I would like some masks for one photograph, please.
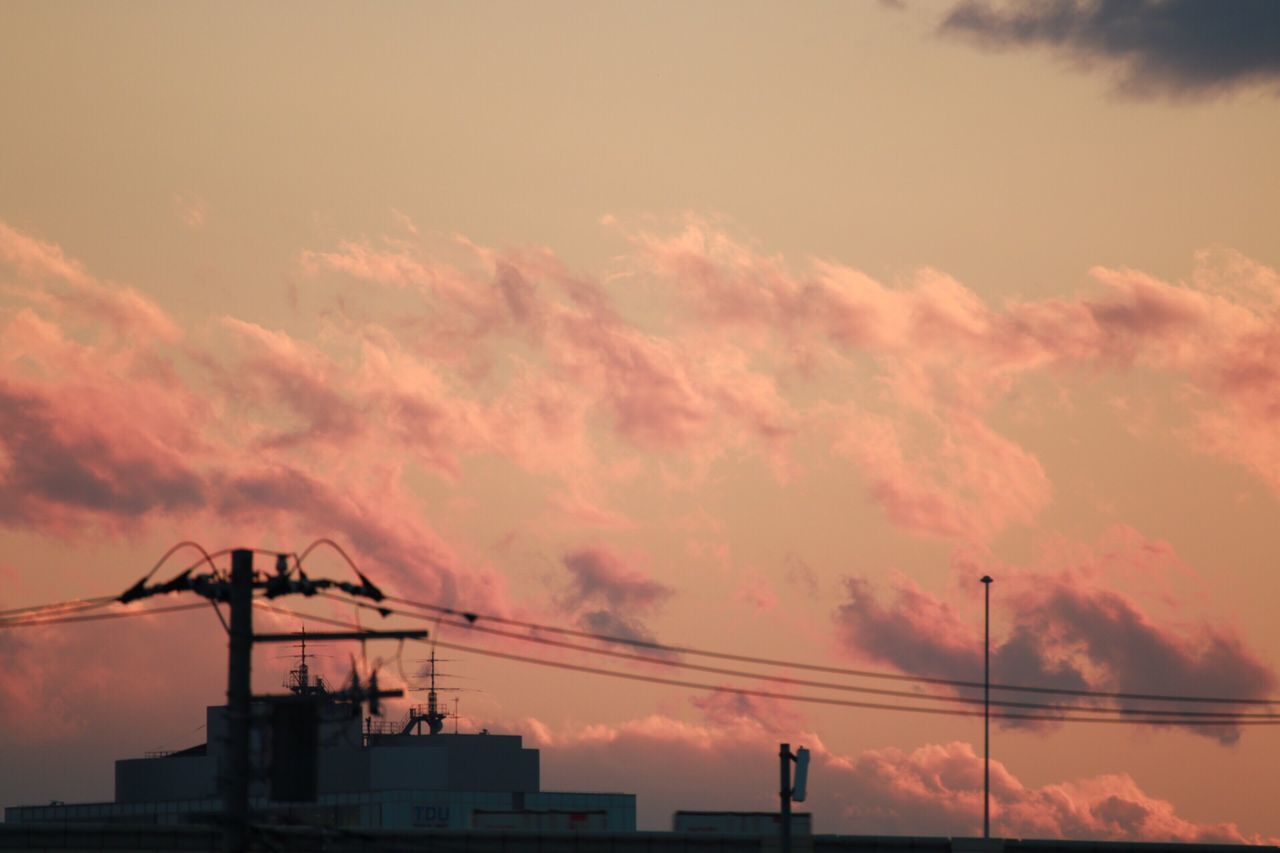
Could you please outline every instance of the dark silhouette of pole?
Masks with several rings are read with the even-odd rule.
[[[779,755],[780,777],[780,786],[779,790],[781,823],[780,827],[781,853],[791,853],[791,801],[792,793],[790,765],[792,758],[788,743],[782,743],[780,747]]]
[[[248,847],[250,760],[251,675],[253,571],[253,551],[241,549],[233,551],[229,603],[230,610],[227,703],[228,725],[228,761],[222,779],[225,814],[225,848],[228,853],[243,853]]]
[[[990,744],[990,586],[993,580],[989,575],[984,575],[980,580],[984,585],[985,600],[984,619],[984,799],[983,822],[983,839],[989,839],[989,815],[990,788],[989,781]]]
[[[381,601],[385,594],[356,569],[360,584],[306,577],[298,560],[295,577],[286,554],[278,555],[275,575],[255,579],[251,549],[233,549],[230,578],[222,575],[206,554],[212,572],[192,575],[193,566],[165,583],[148,584],[154,569],[117,598],[122,604],[156,595],[193,591],[215,603],[227,602],[231,617],[226,625],[229,641],[225,758],[218,769],[220,793],[224,804],[224,845],[226,853],[245,853],[249,847],[249,798],[253,765],[250,748],[252,719],[251,668],[253,642],[293,642],[296,634],[265,634],[254,637],[252,610],[255,590],[262,590],[268,600],[291,593],[312,596],[323,590],[338,589],[352,596]],[[354,677],[351,688],[329,696],[353,703],[368,701],[371,715],[379,715],[378,699],[402,696],[402,690],[378,690],[376,671],[365,689]],[[408,631],[327,632],[320,636],[329,639],[357,640],[380,639],[426,639],[427,630]],[[301,701],[297,695],[255,697],[261,702],[278,704]]]

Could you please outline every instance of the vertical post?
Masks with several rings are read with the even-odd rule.
[[[791,775],[790,764],[792,758],[788,743],[782,743],[780,747],[779,755],[780,777],[780,812],[781,820],[780,829],[781,853],[791,853]]]
[[[250,753],[252,617],[253,570],[253,551],[240,549],[232,552],[232,565],[229,606],[230,610],[227,703],[228,725],[228,759],[222,780],[225,812],[225,853],[242,853],[248,848],[249,792],[251,769]]]
[[[990,586],[993,580],[989,575],[985,575],[980,579],[984,586],[985,605],[984,610],[984,798],[983,821],[983,839],[990,839],[990,816],[989,803],[990,797],[989,774],[990,746],[990,595]]]

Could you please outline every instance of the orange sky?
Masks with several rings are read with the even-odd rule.
[[[861,668],[980,677],[981,574],[993,574],[994,678],[1106,691],[1278,695],[1275,617],[1280,388],[1277,58],[1265,26],[1205,25],[1203,3],[1153,4],[1121,27],[1078,5],[1062,28],[975,4],[817,3],[226,5],[10,3],[0,43],[0,483],[0,609],[122,590],[176,540],[297,550],[321,535],[341,541],[370,576],[407,597],[679,644]],[[520,731],[542,747],[545,786],[638,792],[642,826],[663,827],[674,808],[772,808],[776,743],[812,745],[818,831],[971,834],[980,830],[980,727],[975,722],[739,698],[538,669],[457,652],[464,726]],[[202,705],[219,701],[225,670],[217,621],[195,614],[0,633],[3,804],[110,798],[111,759],[198,741]],[[1080,725],[996,728],[996,834],[1163,838],[1277,838],[1275,730]],[[388,678],[413,675],[419,651],[385,649]],[[257,688],[274,690],[287,664],[262,653]],[[321,665],[341,679],[351,650],[333,647]],[[315,571],[336,576],[346,568],[322,554]],[[1171,47],[1152,33],[1191,33]]]

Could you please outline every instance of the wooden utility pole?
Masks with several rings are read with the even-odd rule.
[[[246,549],[233,550],[229,597],[230,617],[227,701],[228,731],[227,766],[221,769],[225,817],[225,853],[242,853],[248,847],[249,793],[251,773],[250,744],[251,706],[251,658],[253,638],[252,613],[253,589],[253,552]]]

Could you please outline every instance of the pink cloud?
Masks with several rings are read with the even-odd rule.
[[[751,368],[736,348],[723,346],[709,352],[705,341],[692,342],[641,329],[619,315],[601,283],[572,275],[546,250],[494,251],[459,238],[458,244],[472,257],[472,266],[450,264],[400,240],[343,245],[333,253],[303,253],[303,268],[314,275],[332,271],[394,287],[410,287],[422,296],[422,314],[407,324],[431,343],[425,352],[444,363],[472,364],[467,381],[490,380],[518,370],[527,380],[556,386],[571,411],[600,410],[609,416],[602,425],[645,451],[693,454],[704,459],[721,455],[724,445],[744,446],[757,439],[774,458],[791,429],[790,412],[771,375]],[[448,354],[465,349],[466,357]]]
[[[84,524],[116,532],[161,513],[182,516],[201,505],[205,487],[191,459],[205,448],[196,423],[207,407],[187,391],[151,343],[116,340],[84,344],[56,322],[43,317],[30,307],[0,314],[0,485],[0,521],[65,534]]]
[[[334,273],[413,294],[412,311],[328,328],[322,343],[307,342],[241,319],[223,321],[235,340],[230,357],[215,358],[192,343],[183,354],[201,369],[222,365],[221,407],[249,418],[215,425],[229,441],[251,439],[270,452],[351,456],[387,444],[443,476],[457,477],[469,455],[494,454],[563,480],[564,494],[591,495],[593,505],[609,504],[596,464],[616,437],[652,458],[688,460],[696,476],[734,450],[758,453],[781,480],[794,475],[789,443],[802,430],[824,429],[834,449],[861,471],[865,487],[892,522],[912,532],[983,543],[1012,526],[1033,524],[1052,499],[1051,483],[1037,456],[993,426],[993,410],[1036,370],[1155,368],[1176,371],[1200,392],[1193,416],[1201,448],[1240,462],[1280,489],[1280,454],[1270,425],[1280,407],[1280,376],[1273,367],[1276,274],[1227,251],[1204,256],[1191,286],[1172,285],[1130,270],[1095,270],[1104,293],[991,307],[943,273],[926,269],[890,286],[832,261],[814,261],[798,274],[781,257],[764,255],[704,220],[690,218],[675,236],[634,235],[631,266],[654,277],[677,310],[657,322],[638,323],[619,310],[609,284],[572,274],[546,249],[493,250],[459,238],[446,253],[413,235],[341,243],[334,251],[302,253],[301,266],[314,277]],[[127,288],[100,282],[60,248],[3,226],[0,257],[32,284],[24,291],[34,310],[72,347],[86,329],[112,334],[81,359],[100,359],[109,346],[119,372],[164,371],[177,354],[151,345],[176,340],[177,330],[160,309]],[[876,392],[854,399],[829,391],[851,380]],[[378,303],[365,289],[360,314]]]
[[[397,464],[371,464],[370,422],[403,431],[405,447],[418,448],[426,460],[446,468],[461,444],[457,410],[465,417],[468,407],[450,407],[449,433],[430,435],[422,412],[412,426],[406,424],[414,404],[434,391],[426,382],[400,387],[385,375],[421,380],[423,374],[397,370],[390,355],[370,346],[359,370],[345,368],[316,347],[247,322],[227,318],[220,327],[234,334],[232,369],[200,349],[198,340],[178,349],[157,337],[81,334],[82,312],[28,289],[25,307],[5,308],[0,319],[0,524],[78,539],[141,533],[161,527],[235,528],[237,537],[259,536],[305,542],[327,533],[344,540],[392,588],[506,610],[502,580],[477,559],[464,569],[459,552],[422,521],[422,508],[400,487]],[[8,237],[58,274],[89,277],[77,264],[60,267],[61,249]],[[119,318],[109,312],[97,321],[111,326]],[[106,292],[118,290],[113,284],[93,284]]]
[[[857,463],[867,479],[868,490],[892,521],[902,527],[919,533],[984,542],[1011,523],[1029,524],[1050,500],[1051,486],[1046,473],[1034,455],[994,431],[978,418],[962,414],[943,420],[924,419],[923,427],[910,431],[916,439],[914,447],[904,447],[904,422],[845,409],[833,449]]]
[[[1280,407],[1280,372],[1276,368],[1280,275],[1225,248],[1201,253],[1190,285],[1171,284],[1134,270],[1098,268],[1092,271],[1104,292],[989,307],[964,286],[936,271],[924,270],[893,288],[840,264],[817,260],[797,274],[781,257],[761,254],[707,219],[690,216],[674,235],[641,234],[633,237],[639,267],[678,283],[676,290],[697,323],[726,330],[755,350],[789,354],[809,370],[837,371],[842,353],[871,355],[881,380],[885,413],[863,412],[864,419],[884,418],[879,443],[901,444],[904,418],[923,414],[945,425],[958,417],[977,425],[954,438],[941,428],[910,461],[900,453],[894,463],[871,464],[877,457],[836,431],[836,443],[867,468],[873,494],[897,523],[926,532],[981,539],[1010,525],[1026,523],[1048,502],[1048,488],[1033,454],[994,432],[989,412],[1033,372],[1053,368],[1061,380],[1069,369],[1124,371],[1136,366],[1172,371],[1202,393],[1194,417],[1196,447],[1241,463],[1280,491],[1280,456],[1273,426]],[[973,484],[970,476],[939,477],[927,464],[958,446],[964,446],[982,469],[1002,471],[997,480],[1017,483],[1020,498],[991,510],[964,493]],[[977,518],[956,519],[955,506],[968,506]],[[849,406],[835,404],[829,412],[847,414]]]
[[[1096,839],[1166,842],[1268,843],[1268,839],[1245,835],[1235,823],[1197,823],[1178,816],[1173,804],[1145,793],[1129,774],[1109,774],[1034,788],[1024,785],[999,761],[991,762],[992,834],[998,837]],[[981,817],[983,783],[982,760],[966,742],[927,745],[908,752],[893,748],[867,751],[850,762],[832,762],[832,781],[845,786],[844,820],[866,832],[923,835],[977,835]]]
[[[772,586],[765,577],[756,572],[747,576],[734,593],[734,598],[745,603],[761,613],[773,610],[777,604],[777,596]]]
[[[315,347],[298,341],[280,332],[274,332],[253,324],[225,317],[222,322],[235,338],[235,350],[240,356],[224,378],[228,396],[241,405],[248,403],[279,413],[286,406],[302,424],[285,426],[266,433],[257,442],[264,447],[280,449],[304,445],[313,450],[331,447],[345,450],[366,427],[361,405],[344,395],[337,364]]]
[[[54,531],[69,531],[84,517],[113,526],[114,520],[137,519],[152,513],[185,514],[204,504],[205,484],[177,449],[156,441],[149,430],[136,427],[134,414],[118,397],[101,395],[88,388],[68,388],[61,396],[0,381],[0,432],[5,462],[0,474],[0,522]]]
[[[0,221],[0,259],[30,283],[36,297],[56,302],[65,314],[76,316],[100,328],[108,327],[120,338],[152,338],[171,343],[181,338],[178,327],[158,306],[134,289],[102,282],[91,276],[80,262],[66,255],[61,247],[24,233]]]
[[[675,810],[773,810],[776,806],[777,744],[783,740],[810,748],[814,756],[809,778],[809,798],[802,808],[813,814],[816,832],[868,835],[971,836],[980,834],[983,790],[982,760],[969,743],[928,744],[912,750],[893,748],[872,749],[851,757],[832,752],[814,733],[804,731],[793,718],[774,725],[767,710],[739,705],[731,699],[699,701],[707,721],[690,722],[659,714],[618,723],[575,726],[558,731],[537,720],[525,720],[520,727],[541,751],[545,778],[549,785],[585,784],[601,790],[638,791],[639,824],[643,828],[668,828]],[[1000,761],[991,762],[992,830],[995,837],[1088,839],[1174,842],[1275,843],[1270,839],[1248,834],[1234,823],[1199,823],[1180,816],[1172,803],[1149,794],[1127,773],[1109,773],[1034,787],[1025,784]]]

